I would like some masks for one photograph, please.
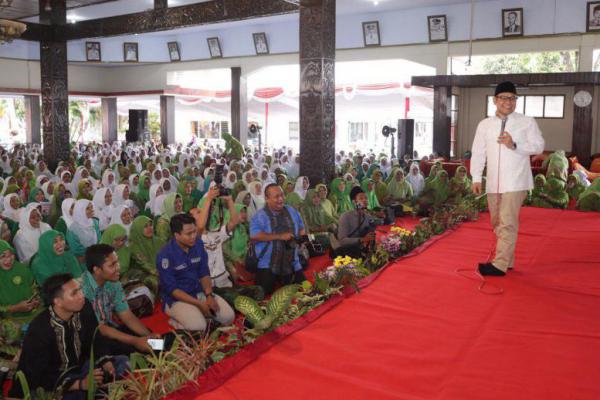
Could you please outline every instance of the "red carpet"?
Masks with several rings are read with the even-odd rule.
[[[504,294],[489,296],[478,291],[479,283],[461,276],[455,269],[471,267],[486,259],[490,251],[492,235],[487,214],[478,222],[464,225],[417,256],[400,260],[360,293],[347,299],[304,329],[289,336],[269,350],[218,389],[197,398],[204,399],[462,399],[600,399],[600,215],[596,214],[528,208],[523,211],[516,266],[505,278],[492,278],[487,289],[503,288]]]

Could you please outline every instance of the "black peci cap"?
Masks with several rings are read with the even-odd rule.
[[[501,93],[512,93],[516,95],[517,93],[515,85],[511,82],[510,81],[506,81],[497,85],[496,89],[495,90],[495,96],[496,96]]]

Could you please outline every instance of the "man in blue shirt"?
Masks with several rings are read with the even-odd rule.
[[[207,255],[202,241],[198,236],[195,219],[190,214],[177,214],[171,218],[170,226],[173,237],[158,254],[156,261],[160,284],[160,293],[163,303],[165,313],[171,318],[170,323],[174,328],[196,331],[205,331],[207,325],[206,318],[211,318],[217,321],[222,325],[231,325],[235,316],[233,309],[227,304],[225,300],[213,293]]]
[[[292,207],[285,205],[285,198],[282,188],[276,184],[269,184],[265,189],[265,199],[266,205],[253,216],[250,226],[250,235],[252,240],[256,242],[256,253],[259,259],[255,283],[263,288],[265,295],[271,294],[277,281],[282,284],[301,283],[306,279],[303,273],[294,239],[305,235],[304,226],[300,214]]]

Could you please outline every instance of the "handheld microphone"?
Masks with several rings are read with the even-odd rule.
[[[502,117],[501,123],[500,136],[503,136],[505,129],[508,117],[504,117],[503,119]]]

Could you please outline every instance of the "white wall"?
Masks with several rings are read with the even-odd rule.
[[[103,62],[119,62],[123,60],[122,42],[139,42],[140,62],[169,62],[166,42],[176,41],[180,43],[183,60],[209,59],[206,37],[216,36],[220,38],[224,57],[254,56],[255,52],[252,37],[253,32],[266,32],[272,54],[295,53],[299,50],[298,14],[287,15],[220,24],[215,24],[164,32],[87,40],[99,40],[102,44]],[[447,14],[449,40],[453,42],[469,40],[470,4],[466,1],[461,4],[387,11],[378,13],[338,15],[336,26],[338,49],[363,48],[362,21],[378,20],[380,24],[382,46],[390,46],[424,43],[428,42],[427,24],[426,19],[428,15]],[[475,2],[473,35],[475,39],[501,38],[501,9],[522,7],[524,11],[524,32],[526,36],[572,33],[584,33],[586,29],[586,0],[494,0]],[[12,45],[0,46],[0,58],[39,59],[39,45],[16,40]],[[68,55],[70,61],[85,61],[85,40],[69,42]]]

